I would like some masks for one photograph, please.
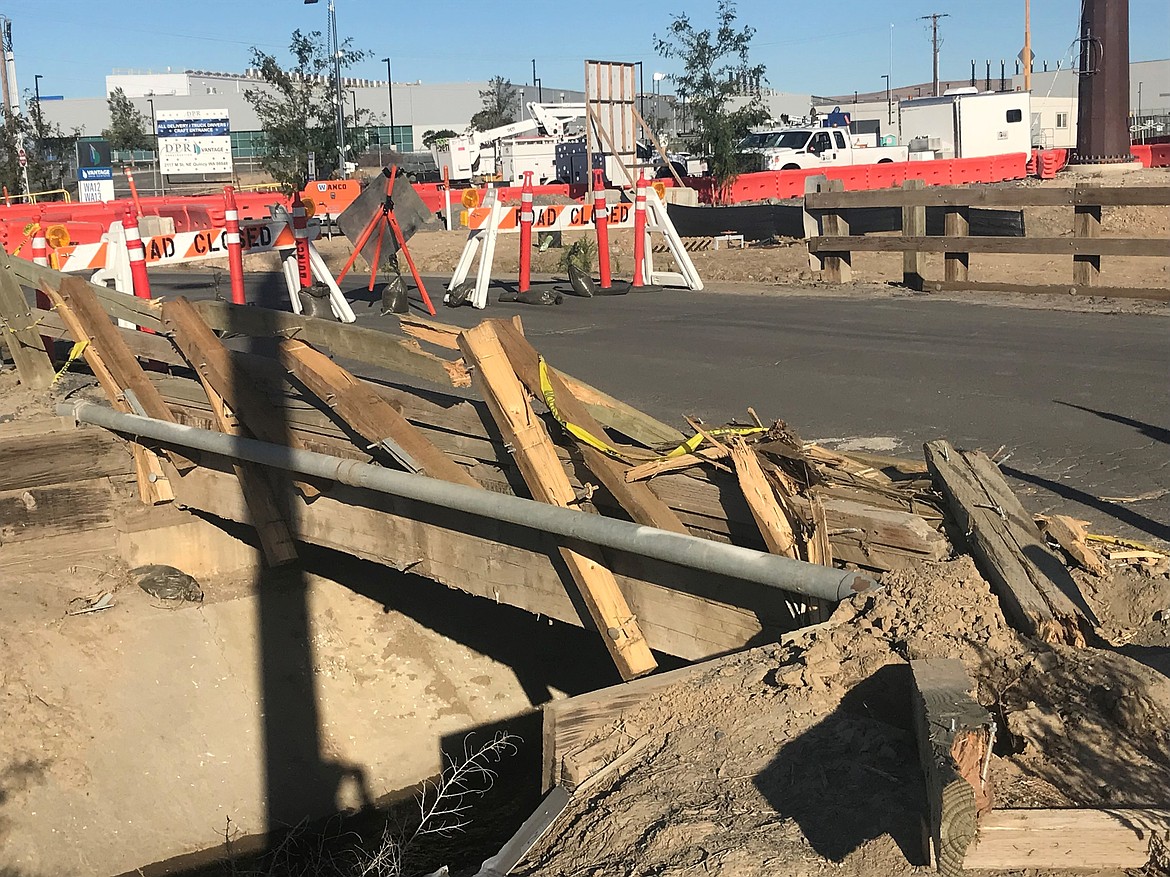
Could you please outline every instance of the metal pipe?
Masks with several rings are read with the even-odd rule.
[[[878,587],[877,581],[866,575],[808,563],[744,548],[506,495],[341,458],[115,411],[93,403],[83,401],[57,406],[60,415],[129,435],[153,439],[173,446],[196,449],[232,459],[243,460],[467,513],[715,574],[741,579],[803,596],[835,602]]]

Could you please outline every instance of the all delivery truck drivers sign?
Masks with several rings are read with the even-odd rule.
[[[224,109],[195,110],[166,110],[157,112],[157,131],[162,174],[231,174],[233,169],[228,111]]]

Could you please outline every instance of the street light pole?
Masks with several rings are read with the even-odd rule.
[[[161,171],[161,157],[159,151],[156,114],[153,99],[147,98],[151,113],[152,131],[154,138],[154,148],[156,171],[162,196],[166,196],[165,179]]]
[[[882,77],[885,81],[886,85],[886,99],[888,115],[888,124],[892,125],[893,121],[891,99],[891,83],[889,74],[883,74]]]
[[[394,140],[394,103],[392,87],[392,73],[391,58],[387,58],[382,59],[387,66],[387,85],[389,116],[390,138],[390,146],[392,153],[395,149]]]

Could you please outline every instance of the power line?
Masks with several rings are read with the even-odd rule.
[[[933,72],[933,93],[935,97],[939,96],[940,89],[939,66],[940,51],[939,28],[939,21],[941,18],[950,17],[948,13],[935,13],[920,17],[920,20],[930,20],[932,29]]]

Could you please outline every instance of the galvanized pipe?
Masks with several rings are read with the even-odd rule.
[[[341,458],[119,412],[97,404],[83,401],[59,406],[58,414],[131,436],[149,438],[171,446],[196,449],[231,459],[242,460],[400,497],[553,534],[723,576],[741,579],[812,598],[836,602],[879,585],[866,575],[808,563],[744,548],[475,488]]]

